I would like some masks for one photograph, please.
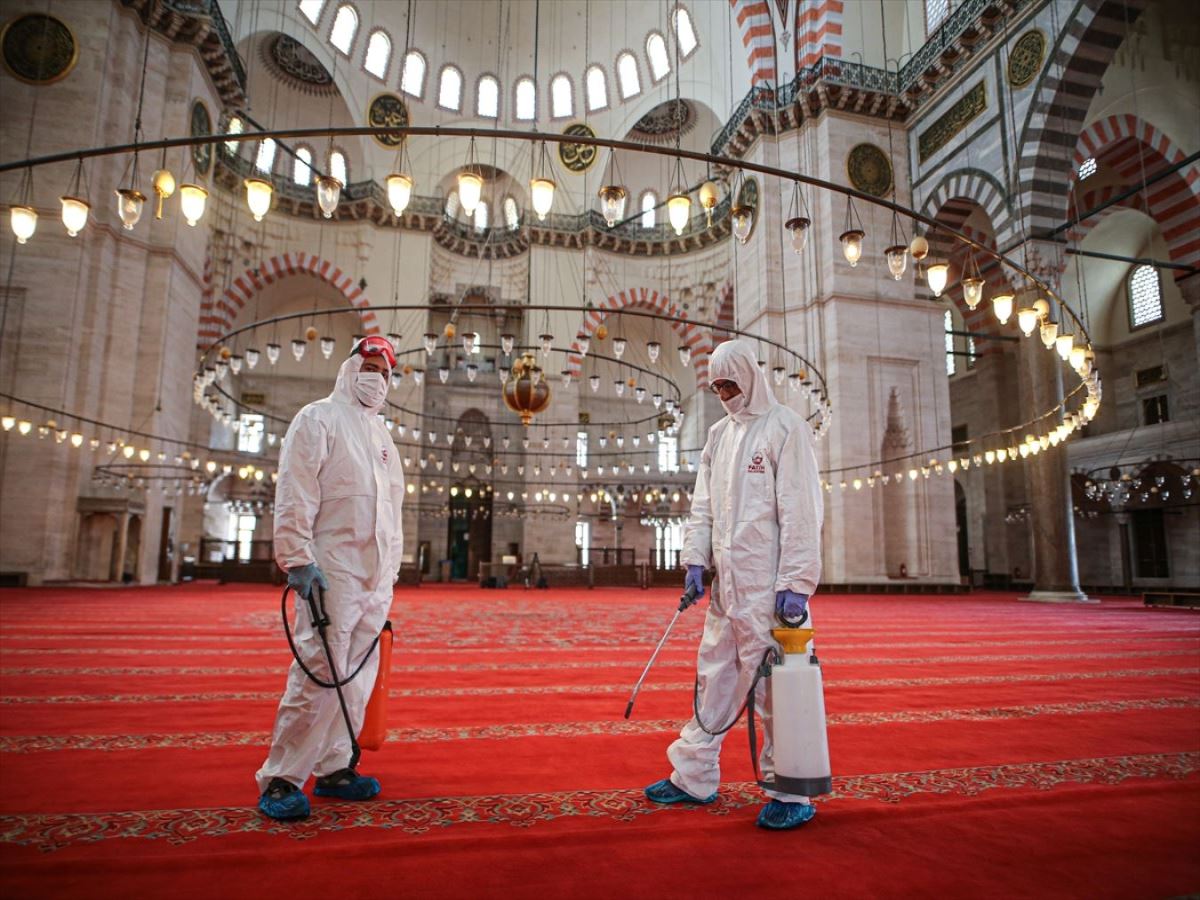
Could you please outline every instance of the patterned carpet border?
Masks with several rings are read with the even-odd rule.
[[[0,815],[0,843],[35,847],[44,852],[116,839],[162,840],[179,846],[199,839],[250,833],[274,834],[304,841],[320,833],[357,828],[373,828],[419,835],[451,827],[478,824],[506,824],[523,829],[561,818],[584,817],[629,822],[643,815],[724,815],[763,802],[757,786],[744,782],[724,786],[717,801],[709,806],[685,808],[656,806],[645,800],[641,790],[583,791],[379,801],[366,804],[316,803],[311,818],[292,824],[276,823],[249,807],[154,810],[81,814]],[[917,795],[955,795],[974,797],[989,791],[1031,789],[1047,791],[1066,785],[1118,785],[1131,779],[1190,779],[1196,775],[1200,752],[1181,752],[835,777],[833,792],[818,803],[835,809],[842,803],[860,801],[896,803]]]

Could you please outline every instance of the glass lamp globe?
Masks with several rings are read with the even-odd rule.
[[[677,235],[682,235],[687,226],[690,216],[691,199],[689,195],[681,193],[671,194],[667,201],[668,217],[671,226]]]
[[[993,305],[993,310],[998,320],[1002,325],[1007,323],[1012,314],[1014,297],[1012,294],[1000,294],[993,297],[992,301]]]
[[[273,193],[273,186],[269,181],[259,178],[247,178],[244,182],[247,198],[247,205],[256,221],[261,221],[269,210]]]
[[[125,230],[132,230],[141,218],[146,197],[141,192],[131,188],[129,189],[120,189],[115,192],[118,198],[118,212]]]
[[[903,277],[907,264],[908,249],[907,245],[895,245],[885,249],[885,256],[889,271],[894,279],[898,281]]]
[[[323,176],[316,177],[316,193],[318,205],[324,218],[330,219],[338,206],[342,184],[339,180],[331,176]]]
[[[851,267],[856,267],[862,255],[865,232],[859,229],[853,229],[842,233],[839,237],[843,250],[844,257]]]
[[[979,278],[967,278],[962,280],[963,295],[964,301],[969,309],[975,309],[983,299],[983,295],[984,281]]]
[[[794,252],[798,254],[802,253],[806,246],[810,229],[811,223],[809,219],[804,217],[795,217],[788,220],[785,224],[785,228],[789,231],[791,238],[791,245]]]
[[[945,262],[938,262],[929,265],[926,270],[927,281],[935,297],[940,297],[946,286],[948,280],[949,270],[949,264]]]
[[[387,175],[386,184],[388,202],[396,216],[401,215],[407,207],[411,199],[414,182],[410,175],[404,174],[394,174]]]
[[[544,221],[551,210],[556,186],[554,181],[546,178],[533,178],[530,183],[531,203],[540,221]]]
[[[733,234],[740,244],[745,244],[749,239],[754,223],[753,209],[745,206],[735,206],[730,213]]]
[[[13,206],[10,210],[10,223],[18,244],[25,244],[34,233],[36,229],[38,214],[31,206]]]
[[[608,227],[612,227],[624,217],[627,198],[627,193],[624,188],[616,185],[607,185],[600,188],[598,195],[600,201],[601,213]]]
[[[90,204],[79,198],[68,196],[62,196],[60,200],[62,207],[62,220],[69,236],[74,237],[86,226],[90,210]]]
[[[188,225],[192,227],[196,226],[205,211],[208,192],[205,188],[195,184],[185,183],[179,189],[181,210]]]
[[[483,179],[480,175],[473,172],[460,172],[457,178],[459,201],[464,212],[468,216],[472,216],[481,199]]]

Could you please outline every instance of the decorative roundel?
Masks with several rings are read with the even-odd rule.
[[[10,21],[0,34],[0,45],[5,66],[17,78],[30,84],[49,84],[64,78],[74,66],[78,57],[78,45],[69,27],[56,17],[39,13],[29,13]]]
[[[381,93],[372,100],[367,110],[367,124],[372,127],[407,127],[410,123],[409,112],[405,103],[398,95],[390,93]],[[403,144],[406,135],[396,133],[373,134],[374,139],[384,147],[393,149]]]
[[[887,195],[893,188],[893,171],[887,156],[881,149],[871,143],[861,143],[852,148],[847,157],[847,173],[852,186],[865,193],[880,197]]]
[[[1046,49],[1046,37],[1039,29],[1032,29],[1024,34],[1015,42],[1010,53],[1007,71],[1007,76],[1010,86],[1017,88],[1025,87],[1032,82],[1041,69]]]
[[[190,117],[190,132],[193,137],[207,136],[212,134],[212,122],[210,114],[202,101],[197,98],[192,105]],[[213,144],[199,144],[193,146],[191,150],[196,171],[200,175],[207,175],[211,167]]]
[[[578,174],[584,173],[594,165],[597,157],[597,146],[591,145],[560,143],[558,147],[558,153],[561,164],[569,171]],[[584,123],[572,123],[563,129],[563,134],[584,136],[592,138],[596,137],[594,130]]]

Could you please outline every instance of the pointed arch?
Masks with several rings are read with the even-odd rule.
[[[296,252],[273,257],[255,268],[248,269],[234,280],[228,289],[218,296],[215,291],[207,292],[201,307],[197,345],[206,349],[222,334],[232,330],[241,311],[254,296],[266,286],[288,277],[301,275],[315,278],[336,288],[351,306],[360,308],[360,318],[365,334],[378,334],[380,329],[374,312],[367,308],[371,305],[365,291],[357,286],[356,280],[329,261],[308,253]]]
[[[612,314],[626,308],[639,307],[676,318],[669,325],[679,338],[681,344],[691,348],[691,362],[698,386],[706,387],[712,340],[707,331],[687,320],[687,314],[674,304],[667,296],[653,289],[641,287],[624,290],[608,297],[596,308],[589,311],[584,315],[579,331],[589,336]],[[578,342],[573,339],[566,366],[574,378],[579,376],[583,357],[579,352]]]

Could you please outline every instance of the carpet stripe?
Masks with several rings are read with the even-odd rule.
[[[368,804],[316,803],[311,818],[291,825],[270,820],[248,806],[65,814],[21,814],[0,816],[0,843],[36,847],[44,852],[115,839],[159,840],[178,845],[201,839],[251,833],[275,834],[301,840],[323,833],[355,828],[392,829],[415,835],[455,826],[503,824],[524,828],[561,818],[584,817],[630,822],[643,815],[719,815],[763,803],[761,791],[751,782],[724,785],[716,802],[704,807],[657,806],[646,801],[641,790],[579,791],[375,801]],[[972,797],[995,790],[1051,790],[1082,785],[1112,786],[1134,779],[1193,779],[1200,764],[1200,751],[1176,752],[834,777],[834,791],[818,804],[831,813],[844,803],[863,802],[897,803],[921,795],[953,795]]]
[[[1200,697],[1161,697],[1129,700],[1110,700],[964,709],[905,710],[880,712],[830,713],[827,717],[827,726],[872,726],[895,723],[924,724],[950,721],[971,722],[1025,719],[1056,715],[1112,714],[1130,711],[1200,709]],[[232,746],[259,745],[268,743],[268,735],[261,731],[123,735],[24,735],[0,737],[0,753],[22,754],[40,752],[75,751],[121,752],[171,748],[192,750]],[[604,735],[648,734],[679,731],[685,721],[675,719],[638,721],[619,719],[582,722],[528,723],[472,726],[389,729],[389,743],[422,743],[470,740],[508,740],[533,737],[571,738]]]

